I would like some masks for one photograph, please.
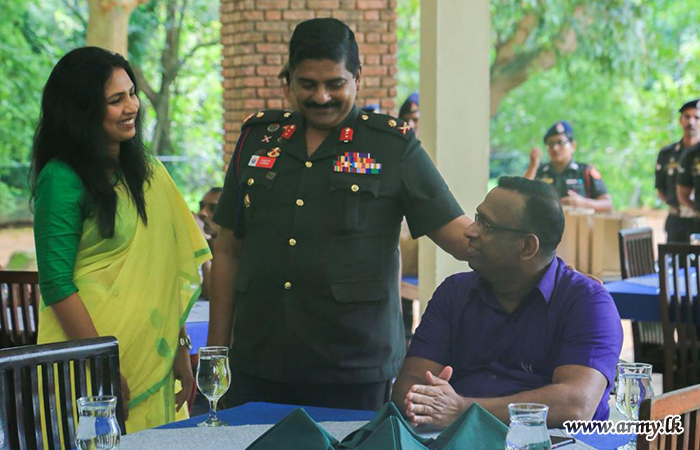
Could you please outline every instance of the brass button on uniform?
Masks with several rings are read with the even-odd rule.
[[[297,199],[296,201],[296,205],[300,207],[304,206],[304,201],[301,199]]]
[[[313,165],[314,164],[310,161],[306,161],[305,164],[306,168],[311,168]]]
[[[369,119],[369,116],[365,114],[364,113],[361,117],[361,119],[365,121]]]
[[[289,245],[291,246],[295,246],[297,242],[294,238],[290,238],[289,241]]]
[[[254,185],[255,181],[253,178],[250,178],[247,180],[247,184],[250,186]]]
[[[351,191],[354,192],[358,192],[360,189],[358,185],[354,184],[351,187]]]
[[[284,288],[287,290],[291,289],[292,285],[292,283],[288,281],[286,283],[285,281]]]

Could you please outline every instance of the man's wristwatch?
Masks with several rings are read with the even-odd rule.
[[[187,347],[189,351],[190,350],[192,349],[192,344],[190,336],[186,333],[185,337],[179,337],[179,346],[182,347]]]

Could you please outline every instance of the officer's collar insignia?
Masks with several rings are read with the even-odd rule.
[[[354,130],[350,127],[346,127],[342,129],[340,133],[339,140],[344,143],[348,143],[352,141],[353,140]]]
[[[269,143],[272,136],[264,135],[261,141],[261,142],[265,143]],[[268,128],[269,130],[269,127]]]
[[[342,155],[338,156],[334,164],[333,169],[334,172],[367,174],[380,174],[382,165],[372,158],[369,153],[350,152],[346,152]]]
[[[267,156],[272,158],[276,158],[280,156],[281,152],[281,149],[278,147],[276,147],[274,148],[268,152],[267,151]]]
[[[559,134],[564,133],[565,129],[564,125],[562,123],[558,123],[555,128],[556,130]]]
[[[397,126],[397,124],[396,120],[392,119],[389,119],[387,123],[389,127],[393,128]]]
[[[287,125],[283,126],[284,131],[283,132],[280,137],[280,138],[288,140],[291,139],[297,128],[295,124],[289,124],[291,125]]]
[[[401,126],[397,128],[403,132],[401,133],[405,135],[407,131],[411,129],[411,126],[407,123],[405,123]]]

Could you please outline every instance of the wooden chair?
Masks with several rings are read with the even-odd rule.
[[[660,288],[659,303],[663,329],[664,345],[664,392],[666,392],[700,383],[700,340],[698,334],[700,319],[700,302],[697,291],[700,287],[700,246],[685,244],[659,244],[659,263],[660,267],[659,284]]]
[[[639,435],[637,439],[637,449],[646,450],[696,450],[700,449],[700,403],[700,384],[675,391],[669,392],[660,396],[645,399],[640,408],[639,420],[664,420],[667,416],[680,415],[684,432],[679,435],[657,435],[654,440],[648,441],[645,436]]]
[[[4,437],[4,443],[0,447],[23,450],[43,449],[45,444],[51,450],[60,449],[62,440],[66,448],[74,447],[77,412],[75,401],[80,397],[91,395],[113,395],[118,398],[117,417],[122,433],[126,431],[122,407],[118,347],[116,337],[101,337],[99,338],[13,348],[0,350],[0,437]],[[46,425],[46,435],[42,430],[42,414]]]
[[[0,327],[0,349],[36,343],[40,295],[38,281],[38,273],[34,271],[8,271],[0,270],[0,304],[1,308]]]
[[[621,273],[623,279],[656,273],[653,246],[653,233],[651,228],[622,229],[618,232]],[[656,322],[632,321],[632,332],[635,361],[652,364],[654,372],[664,373],[663,338],[663,333],[661,323]]]

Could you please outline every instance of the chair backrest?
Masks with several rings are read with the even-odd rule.
[[[664,347],[664,392],[700,383],[700,340],[698,336],[698,325],[700,321],[700,303],[698,295],[700,288],[700,246],[685,244],[659,244],[659,304],[662,323]]]
[[[635,229],[623,229],[618,232],[619,250],[620,257],[621,275],[623,279],[655,273],[654,258],[653,232],[651,228],[637,228]]]
[[[122,408],[118,346],[116,338],[112,337],[99,338],[13,348],[0,350],[0,437],[4,437],[4,443],[0,447],[22,450],[44,449],[44,445],[51,450],[62,448],[61,441],[67,449],[74,447],[77,415],[76,400],[81,397],[91,395],[113,395],[117,397],[117,417],[122,433],[126,431]],[[45,424],[46,432],[42,431],[42,419]]]
[[[639,419],[644,421],[653,420],[663,421],[669,416],[680,415],[684,432],[678,435],[660,434],[650,441],[640,434],[637,439],[637,449],[646,450],[700,450],[700,415],[698,411],[700,407],[700,385],[696,385],[644,400],[640,408]]]
[[[0,270],[0,305],[1,309],[0,326],[0,349],[18,346],[35,344],[37,337],[39,305],[40,296],[37,271],[8,271]]]

